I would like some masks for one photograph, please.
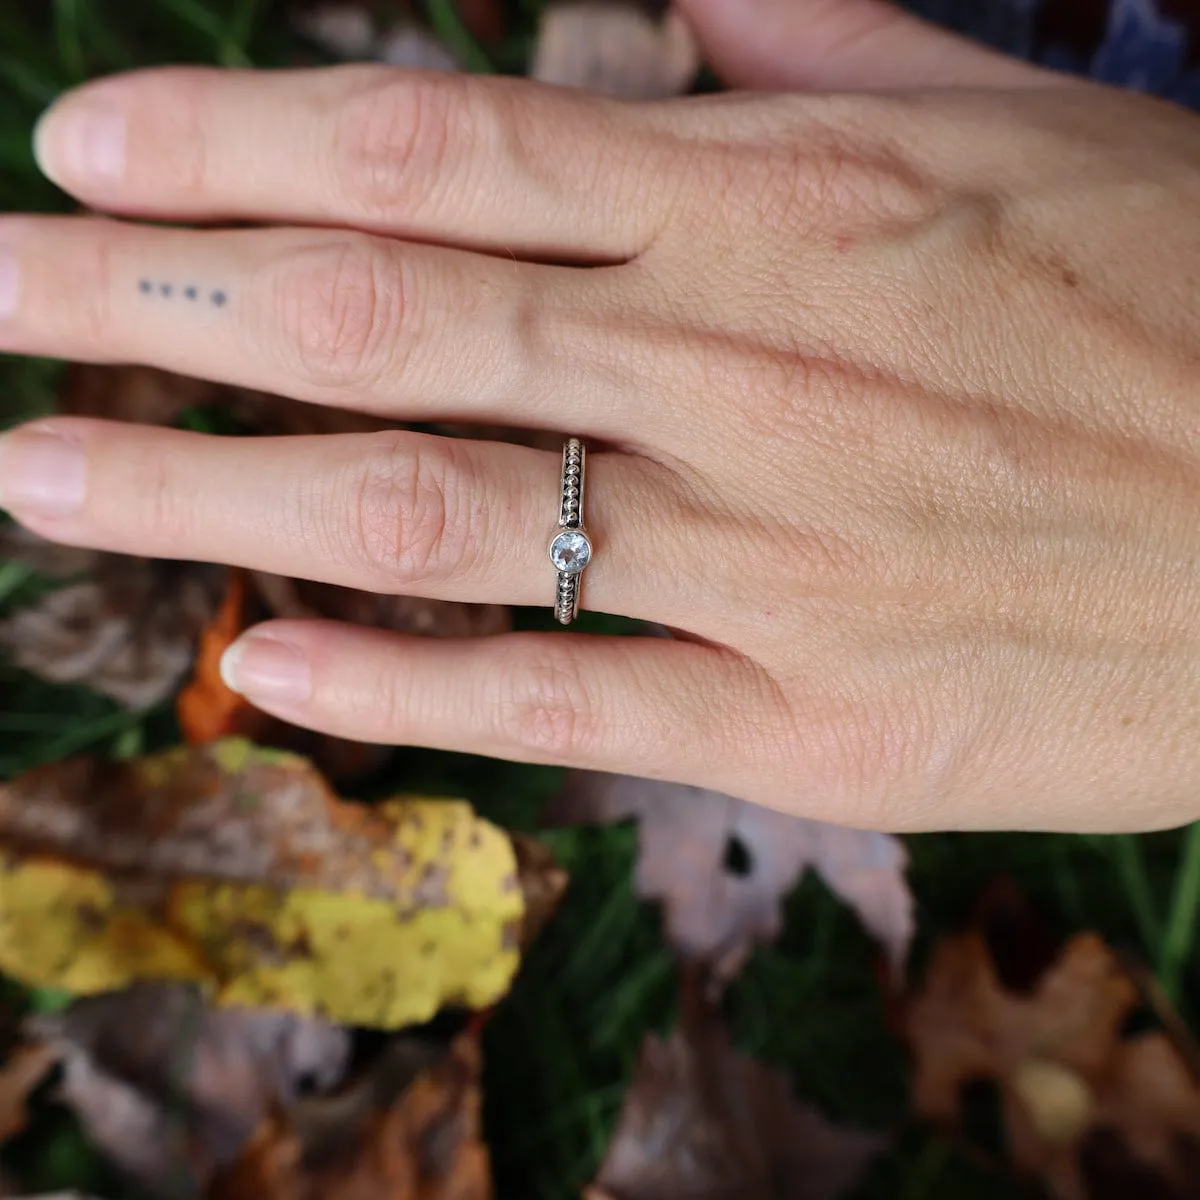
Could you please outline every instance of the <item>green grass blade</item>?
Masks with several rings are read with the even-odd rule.
[[[1168,998],[1177,1007],[1180,1003],[1184,971],[1193,950],[1197,920],[1197,909],[1200,904],[1200,821],[1189,826],[1185,835],[1159,960],[1159,979]]]

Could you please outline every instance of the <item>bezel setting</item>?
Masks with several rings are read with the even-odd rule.
[[[590,561],[592,554],[592,544],[585,530],[580,527],[562,528],[553,536],[549,548],[549,557],[556,570],[569,575],[577,575],[583,571]]]

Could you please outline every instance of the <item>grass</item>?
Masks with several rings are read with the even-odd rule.
[[[604,1150],[643,1036],[671,1025],[676,1001],[674,967],[661,943],[658,914],[629,890],[636,832],[624,826],[547,835],[574,880],[561,914],[531,952],[514,992],[489,1027],[486,1118],[501,1196],[533,1200],[568,1200],[591,1177]],[[860,1195],[881,1200],[1011,1196],[1013,1184],[978,1167],[941,1136],[905,1124],[905,1056],[890,1035],[873,972],[874,950],[853,919],[811,876],[788,898],[786,927],[776,946],[757,952],[727,998],[728,1017],[742,1049],[789,1070],[798,1093],[840,1121],[899,1130],[894,1150],[879,1162]],[[1025,890],[1050,927],[1063,933],[1091,927],[1151,965],[1186,1017],[1192,1017],[1200,983],[1194,955],[1200,883],[1199,825],[1186,832],[1143,836],[933,835],[908,839],[920,926],[916,960],[962,919],[982,886],[998,872],[1009,872]],[[292,62],[297,49],[279,6],[263,0],[0,0],[0,210],[63,210],[67,203],[34,169],[28,137],[36,114],[63,89],[87,77],[143,64],[186,61],[236,66]],[[119,756],[168,745],[178,736],[170,711],[132,717],[94,693],[40,683],[0,659],[0,778],[83,750]],[[492,817],[516,828],[534,828],[541,802],[558,783],[557,771],[416,752],[404,757],[387,787],[433,785],[463,791]],[[25,1167],[27,1187],[92,1189],[115,1197],[117,1184],[62,1113],[42,1116],[4,1157]],[[510,40],[485,54],[463,27],[450,0],[429,0],[428,17],[440,36],[476,69],[517,70],[527,51],[539,0],[513,2]],[[57,374],[55,363],[0,358],[0,427],[50,408]],[[44,584],[23,567],[0,563],[0,614],[28,601]],[[61,1003],[61,996],[22,996],[34,1004]]]

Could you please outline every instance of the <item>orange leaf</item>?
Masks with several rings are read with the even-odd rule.
[[[27,1123],[26,1100],[59,1059],[59,1052],[49,1044],[40,1042],[19,1045],[12,1052],[0,1072],[0,1142],[4,1142],[24,1130]]]
[[[278,1114],[264,1122],[238,1162],[214,1181],[208,1200],[405,1200],[492,1200],[490,1161],[480,1133],[480,1052],[476,1038],[465,1032],[446,1051],[438,1051],[414,1038],[398,1038],[357,1088],[330,1096],[301,1099],[287,1114]]]
[[[246,581],[244,571],[231,568],[225,596],[214,618],[200,634],[192,680],[177,698],[177,713],[184,739],[188,744],[203,745],[228,735],[239,733],[251,735],[259,714],[244,698],[226,686],[220,674],[220,661],[225,649],[235,641],[245,627]]]

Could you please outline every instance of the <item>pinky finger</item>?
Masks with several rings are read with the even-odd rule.
[[[436,639],[406,636],[333,622],[286,620],[255,626],[227,651],[221,669],[227,683],[260,708],[298,725],[358,741],[423,746],[500,758],[657,777],[736,790],[738,759],[747,760],[736,713],[761,731],[770,690],[760,669],[724,650],[693,643],[654,638],[528,633],[466,639]],[[713,779],[724,769],[728,780]]]

